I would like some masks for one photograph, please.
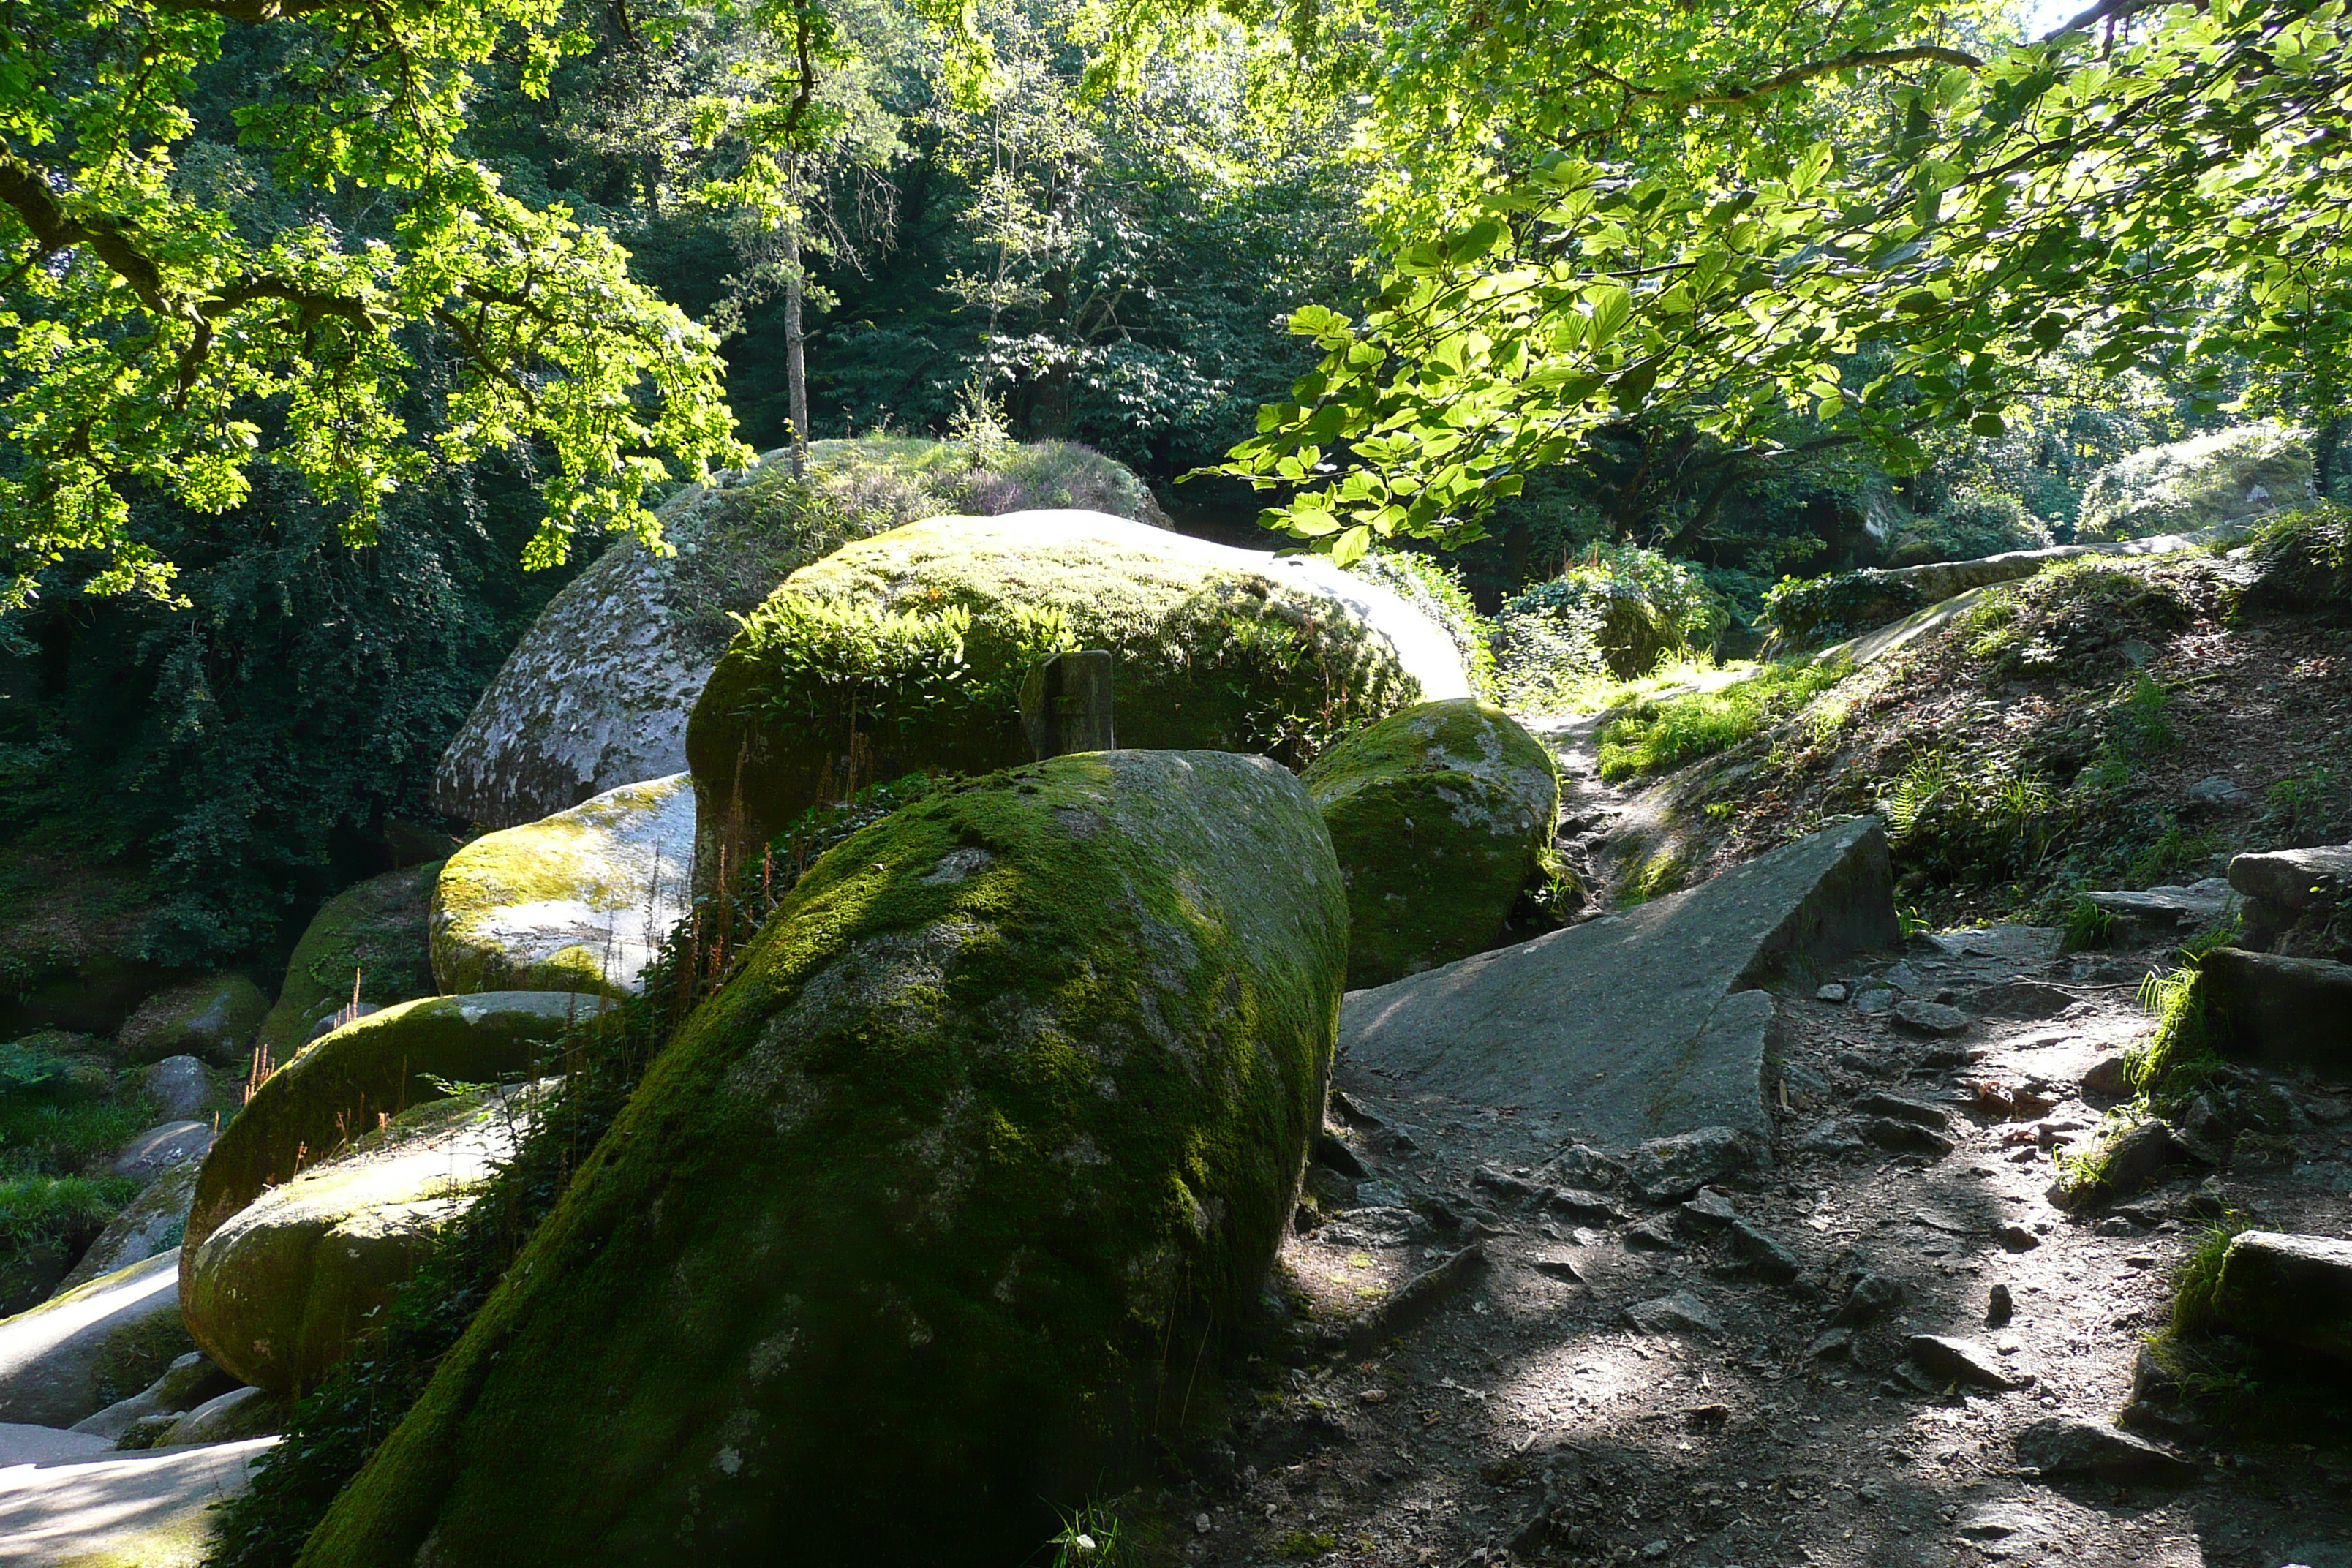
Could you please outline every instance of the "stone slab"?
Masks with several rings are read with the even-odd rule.
[[[2258,899],[2288,917],[2299,916],[2312,910],[2335,908],[2352,893],[2352,844],[2309,848],[2241,854],[2233,858],[2228,868],[2229,885],[2248,897]]]
[[[1839,824],[1727,871],[1697,888],[1347,997],[1342,1006],[1340,1082],[1380,1091],[1402,1088],[1538,1114],[1555,1112],[1578,1132],[1626,1144],[1712,1126],[1769,1132],[1761,1069],[1773,1003],[1758,986],[1778,971],[1897,942],[1885,837],[1875,817]]]
[[[147,1332],[152,1321],[168,1318],[175,1329],[178,1316],[179,1249],[175,1247],[76,1289],[0,1322],[0,1421],[65,1427],[94,1413],[110,1402],[101,1392],[103,1370],[110,1349],[121,1336]]]
[[[2209,1005],[2227,1030],[2227,1053],[2273,1065],[2310,1067],[2340,1075],[2352,1068],[2352,964],[2223,948],[2208,954],[2200,969]]]
[[[194,1568],[204,1557],[212,1524],[209,1507],[245,1487],[254,1460],[278,1439],[265,1437],[238,1443],[146,1452],[58,1463],[22,1463],[0,1469],[0,1564],[11,1568],[79,1568],[91,1564],[136,1564],[140,1568]]]

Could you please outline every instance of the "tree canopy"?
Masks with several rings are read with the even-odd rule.
[[[2158,10],[2110,0],[2038,41],[1987,46],[1990,16],[1894,6],[1812,15],[1793,5],[1717,14],[1570,3],[1447,10],[1388,26],[1368,10],[1353,77],[1370,89],[1372,130],[1396,171],[1380,193],[1387,268],[1360,318],[1313,305],[1290,320],[1325,355],[1235,451],[1225,470],[1295,494],[1273,520],[1346,557],[1398,533],[1454,542],[1479,536],[1481,515],[1612,422],[1664,409],[1735,451],[1790,453],[1791,423],[1807,415],[1811,446],[1871,441],[1897,471],[1925,464],[1924,429],[1958,425],[1990,436],[2062,348],[2104,368],[2157,364],[2216,401],[2225,363],[2251,364],[2267,384],[2328,397],[2345,321],[2347,42],[2337,0],[2236,0]]]

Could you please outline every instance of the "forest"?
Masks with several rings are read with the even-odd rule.
[[[2344,1241],[2352,1055],[2352,36],[2341,0],[1775,0],[1731,10],[1639,0],[0,0],[0,1522],[61,1564],[670,1562],[1876,1563],[2009,1558],[2352,1568],[2352,1242]],[[173,1456],[123,1524],[37,1478],[116,1449]],[[1568,1003],[1431,1001],[1423,975],[1503,975]],[[1969,1528],[2008,1475],[2091,1477],[2025,1500],[2033,1522]],[[2208,1503],[2114,1500],[2192,1473],[2228,1480]],[[1919,1258],[1851,1215],[1922,1213]],[[1880,1479],[1788,1451],[1795,1421]]]

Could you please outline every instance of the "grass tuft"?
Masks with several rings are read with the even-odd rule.
[[[1666,698],[1636,698],[1601,727],[1598,761],[1602,779],[1613,782],[1635,775],[1661,773],[1740,744],[1801,709],[1852,673],[1851,664],[1799,661],[1762,667],[1747,679],[1715,689]],[[1833,732],[1844,713],[1824,713],[1816,732]]]

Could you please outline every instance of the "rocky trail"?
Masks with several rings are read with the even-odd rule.
[[[2334,1568],[2352,1563],[2352,1458],[2302,1444],[2250,1445],[2142,1409],[2141,1437],[2118,1427],[2146,1339],[2169,1320],[2174,1276],[2225,1210],[2287,1229],[2341,1236],[2352,1182],[2352,1084],[2281,1078],[2297,1157],[2270,1166],[2180,1164],[2129,1203],[2072,1217],[2047,1201],[2058,1156],[2083,1144],[2123,1095],[2116,1057],[2152,1027],[2136,998],[2142,975],[2172,959],[2168,942],[2064,956],[2057,931],[2009,925],[1888,943],[1771,980],[1769,1044],[1758,1088],[1769,1118],[1769,1152],[1690,1137],[1628,1151],[1530,1104],[1453,1096],[1364,1070],[1360,1031],[1344,1022],[1340,1089],[1280,1272],[1290,1336],[1224,1437],[1198,1453],[1194,1486],[1158,1499],[1169,1544],[1192,1563],[1920,1565],[1993,1562]],[[1622,807],[1593,772],[1590,720],[1550,731],[1564,766],[1563,836],[1591,839]]]

